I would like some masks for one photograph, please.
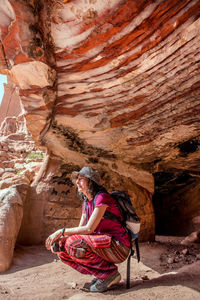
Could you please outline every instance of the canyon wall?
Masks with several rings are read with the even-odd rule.
[[[22,107],[21,107],[19,95],[17,94],[15,85],[13,85],[9,77],[8,76],[7,82],[8,80],[8,83],[3,85],[4,93],[4,95],[0,104],[0,126],[6,117],[10,117],[14,116],[17,117],[22,111]]]

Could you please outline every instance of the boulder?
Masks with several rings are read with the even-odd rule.
[[[25,195],[28,188],[27,184],[22,186],[13,186],[9,188],[0,191],[0,272],[6,271],[10,266],[12,262],[13,254],[14,249],[17,238],[21,224],[23,215],[23,210]]]
[[[189,245],[195,243],[200,243],[200,230],[198,231],[193,232],[181,241],[181,244],[184,245]]]

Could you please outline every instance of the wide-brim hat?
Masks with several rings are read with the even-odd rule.
[[[83,167],[79,172],[76,171],[72,172],[71,179],[74,184],[77,179],[79,174],[89,179],[90,179],[99,185],[100,185],[100,176],[98,171],[93,169],[93,168],[86,166],[87,167]]]

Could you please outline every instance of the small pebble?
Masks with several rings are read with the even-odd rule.
[[[188,249],[184,249],[183,251],[182,249],[182,254],[184,255],[188,254]]]
[[[174,262],[177,263],[179,262],[179,258],[177,257],[175,257]]]
[[[197,260],[200,260],[200,254],[197,254],[196,256]]]
[[[68,282],[67,284],[69,288],[74,289],[77,287],[77,283],[75,282]]]
[[[146,275],[145,275],[141,277],[143,280],[149,280],[149,277]]]
[[[174,262],[174,258],[170,257],[167,261],[168,264],[173,264]]]

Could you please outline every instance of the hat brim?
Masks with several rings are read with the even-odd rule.
[[[73,171],[75,172],[72,172],[71,176],[71,180],[75,185],[76,183],[77,178],[78,180],[78,175],[80,174],[85,177],[93,181],[97,184],[100,185],[100,182],[93,179],[88,176],[83,175],[80,170],[79,172],[77,171]]]

